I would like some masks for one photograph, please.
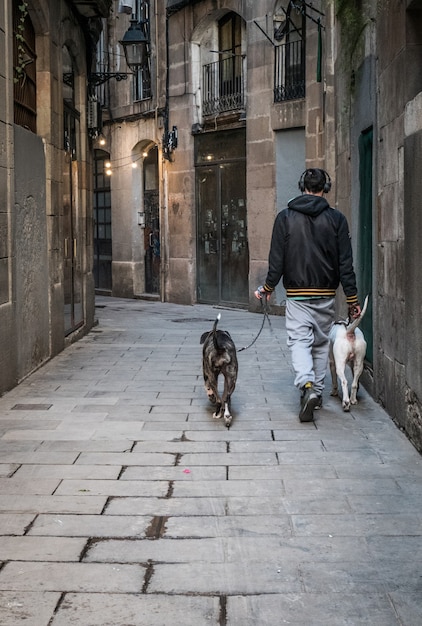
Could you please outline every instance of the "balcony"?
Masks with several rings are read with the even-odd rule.
[[[274,80],[274,102],[281,102],[305,98],[305,43],[302,39],[280,45],[275,47]]]
[[[243,110],[245,105],[244,98],[244,65],[245,57],[242,55],[233,55],[212,63],[203,66],[202,83],[202,110],[203,116],[216,116],[227,112]]]

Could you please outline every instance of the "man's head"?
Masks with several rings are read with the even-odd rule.
[[[331,178],[325,170],[318,168],[310,168],[305,170],[301,176],[298,184],[299,188],[302,193],[306,192],[313,194],[322,195],[322,193],[328,193],[331,188]]]

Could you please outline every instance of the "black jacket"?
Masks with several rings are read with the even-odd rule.
[[[338,210],[331,208],[324,197],[306,193],[291,200],[286,208],[277,215],[273,229],[269,259],[269,267],[265,285],[266,290],[273,291],[282,276],[287,298],[326,297],[333,297],[340,282],[349,304],[357,302],[356,278],[353,268],[353,261],[350,235],[347,221],[344,215]]]

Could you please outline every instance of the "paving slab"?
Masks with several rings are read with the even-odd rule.
[[[49,626],[54,611],[60,599],[60,593],[40,592],[10,592],[0,591],[0,625],[3,626],[35,626]]]
[[[0,512],[0,536],[3,537],[9,535],[23,535],[31,524],[35,518],[35,514],[27,513],[8,513]]]
[[[183,593],[230,595],[257,593],[298,593],[303,589],[298,567],[280,560],[280,563],[255,563],[253,568],[249,567],[247,563],[228,563],[192,562],[188,564],[156,564],[147,590],[152,593],[158,593],[185,594]]]
[[[136,626],[165,626],[169,624],[184,626],[197,626],[201,625],[220,626],[220,600],[216,597],[169,596],[164,594],[145,595],[137,594],[109,594],[101,593],[97,594],[83,593],[78,594],[67,593],[50,626],[107,626],[127,625]],[[42,626],[38,624],[33,626]]]
[[[33,537],[29,536],[19,537],[3,537],[1,542],[0,553],[1,560],[28,561],[67,561],[78,561],[86,543],[85,539],[73,538],[68,538],[64,539],[55,537]]]
[[[89,465],[47,465],[49,466],[27,464],[16,467],[14,477],[20,479],[24,478],[41,479],[47,478],[74,479],[88,479],[113,480],[117,479],[121,471],[119,466]]]
[[[138,565],[79,563],[62,562],[58,563],[46,562],[23,562],[16,561],[6,563],[0,572],[0,586],[2,590],[9,591],[34,592],[34,591],[85,592],[136,593],[142,589],[144,580],[145,568]]]
[[[257,596],[229,597],[227,603],[227,626],[236,626],[240,624],[244,626],[274,626],[274,624],[294,624],[294,626],[337,626],[350,624],[356,626],[399,626],[400,622],[391,604],[387,594],[369,592],[365,594],[329,593],[318,593],[320,594],[304,593],[278,594]],[[278,622],[274,621],[274,616],[278,616]]]
[[[115,515],[111,516],[101,515],[74,515],[70,514],[56,515],[48,515],[44,514],[38,515],[36,519],[28,531],[28,535],[32,536],[59,537],[84,537],[88,538],[107,537],[144,537],[146,530],[151,522],[151,517],[146,512],[145,516],[138,515],[134,516],[129,515],[119,516]]]
[[[58,512],[67,513],[75,513],[83,515],[88,514],[101,514],[107,501],[107,496],[92,496],[88,497],[80,496],[43,496],[31,495],[21,496],[11,495],[9,496],[0,496],[0,512],[43,513],[54,513]]]

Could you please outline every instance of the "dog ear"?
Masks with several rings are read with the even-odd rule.
[[[204,332],[201,336],[200,340],[200,344],[203,344],[210,333],[209,330],[208,332]]]

